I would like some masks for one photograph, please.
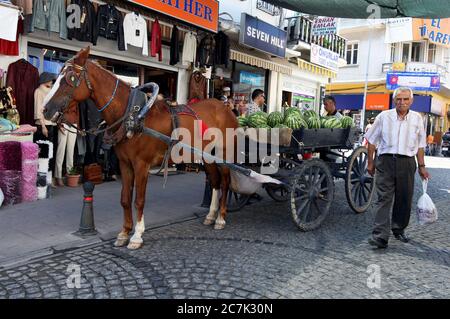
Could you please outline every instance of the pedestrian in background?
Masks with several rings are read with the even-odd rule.
[[[414,178],[416,170],[416,155],[421,178],[426,180],[430,177],[425,167],[424,152],[426,145],[426,135],[422,119],[419,113],[409,110],[413,100],[413,92],[410,88],[402,87],[395,90],[393,97],[395,109],[385,111],[377,116],[373,125],[365,135],[368,141],[368,171],[371,176],[376,175],[376,187],[378,195],[377,210],[375,218],[375,223],[369,244],[382,248],[387,248],[391,230],[395,238],[403,242],[410,241],[404,232],[409,223],[414,189]],[[376,161],[374,159],[376,144],[378,153]]]

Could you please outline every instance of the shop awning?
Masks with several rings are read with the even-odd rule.
[[[331,78],[336,78],[337,74],[337,73],[325,68],[306,61],[299,58],[298,59],[298,67],[303,70],[319,75],[325,76]]]
[[[292,75],[292,69],[291,67],[273,62],[268,55],[262,52],[255,49],[250,49],[244,46],[238,44],[237,42],[231,41],[230,46],[230,59],[243,63],[280,73],[290,75]]]
[[[450,7],[447,0],[373,0],[369,1],[355,0],[330,0],[326,1],[310,0],[265,0],[265,1],[284,8],[299,12],[315,15],[334,17],[368,19],[373,11],[369,5],[374,5],[378,6],[380,14],[379,18],[411,17],[426,18],[445,18],[450,17]]]

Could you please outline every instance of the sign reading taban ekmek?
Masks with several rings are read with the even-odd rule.
[[[272,25],[258,19],[245,13],[242,13],[241,18],[241,22],[240,43],[247,46],[260,50],[275,56],[285,57],[286,49],[287,32]]]
[[[408,87],[416,91],[440,91],[440,75],[437,73],[428,73],[406,72],[387,72],[386,88],[390,90],[394,90],[400,87]]]
[[[128,2],[136,3],[156,11],[184,21],[201,28],[215,32],[218,32],[218,28],[219,2],[216,0],[132,0]]]

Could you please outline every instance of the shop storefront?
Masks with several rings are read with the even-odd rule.
[[[288,105],[292,106],[297,107],[304,110],[317,110],[316,106],[320,105],[319,97],[318,96],[321,83],[316,76],[316,81],[313,80],[314,78],[310,80],[303,79],[298,77],[292,76],[283,75],[281,80],[282,98],[281,105]],[[297,69],[294,73],[300,72]]]
[[[13,95],[16,96],[17,108],[21,126],[25,124],[36,125],[34,113],[34,91],[38,88],[40,75],[44,73],[58,74],[66,61],[70,59],[82,48],[90,47],[90,58],[132,86],[150,82],[158,82],[162,95],[185,104],[190,96],[190,82],[193,72],[207,68],[215,54],[214,47],[201,45],[197,47],[196,42],[205,43],[218,31],[218,0],[197,0],[205,11],[201,17],[195,12],[176,12],[179,8],[166,8],[172,4],[165,2],[137,1],[86,1],[78,11],[66,5],[65,0],[54,0],[62,4],[61,12],[54,12],[52,29],[48,30],[46,23],[34,23],[31,29],[29,24],[23,28],[19,19],[16,42],[7,43],[0,38],[0,85],[13,84]],[[25,17],[25,21],[39,21],[38,18],[32,20],[33,15],[41,16],[43,12],[36,11]],[[77,142],[75,148],[75,164],[76,166],[80,148],[87,146]],[[101,139],[95,142],[95,157],[99,154],[102,143]],[[8,5],[18,14],[18,8]],[[57,137],[52,148],[57,149]],[[207,85],[204,89],[207,98]],[[197,52],[201,58],[196,60]],[[82,16],[77,16],[77,12],[81,12]],[[88,161],[81,161],[82,166]],[[90,162],[96,162],[95,158]]]

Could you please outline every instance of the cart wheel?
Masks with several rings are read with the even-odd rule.
[[[288,185],[266,184],[265,187],[266,191],[270,197],[274,200],[278,202],[284,202],[290,199],[290,191]],[[293,170],[299,167],[301,164],[300,162],[284,157],[280,157],[280,169],[289,170]]]
[[[284,202],[290,199],[290,191],[288,187],[284,185],[272,184],[266,184],[265,187],[266,191],[270,197],[274,200],[278,202]]]
[[[309,231],[318,228],[328,215],[331,204],[334,197],[334,185],[332,176],[330,170],[323,160],[316,159],[312,159],[301,165],[291,180],[290,201],[291,212],[295,223],[301,231]]]
[[[246,205],[249,200],[251,196],[252,195],[239,194],[229,190],[227,198],[227,211],[230,212],[234,212],[238,211]]]
[[[352,154],[348,162],[347,166],[345,182],[345,189],[347,200],[351,208],[357,213],[363,213],[368,209],[371,203],[375,187],[375,178],[369,175],[367,170],[368,152],[365,147],[358,147]]]

